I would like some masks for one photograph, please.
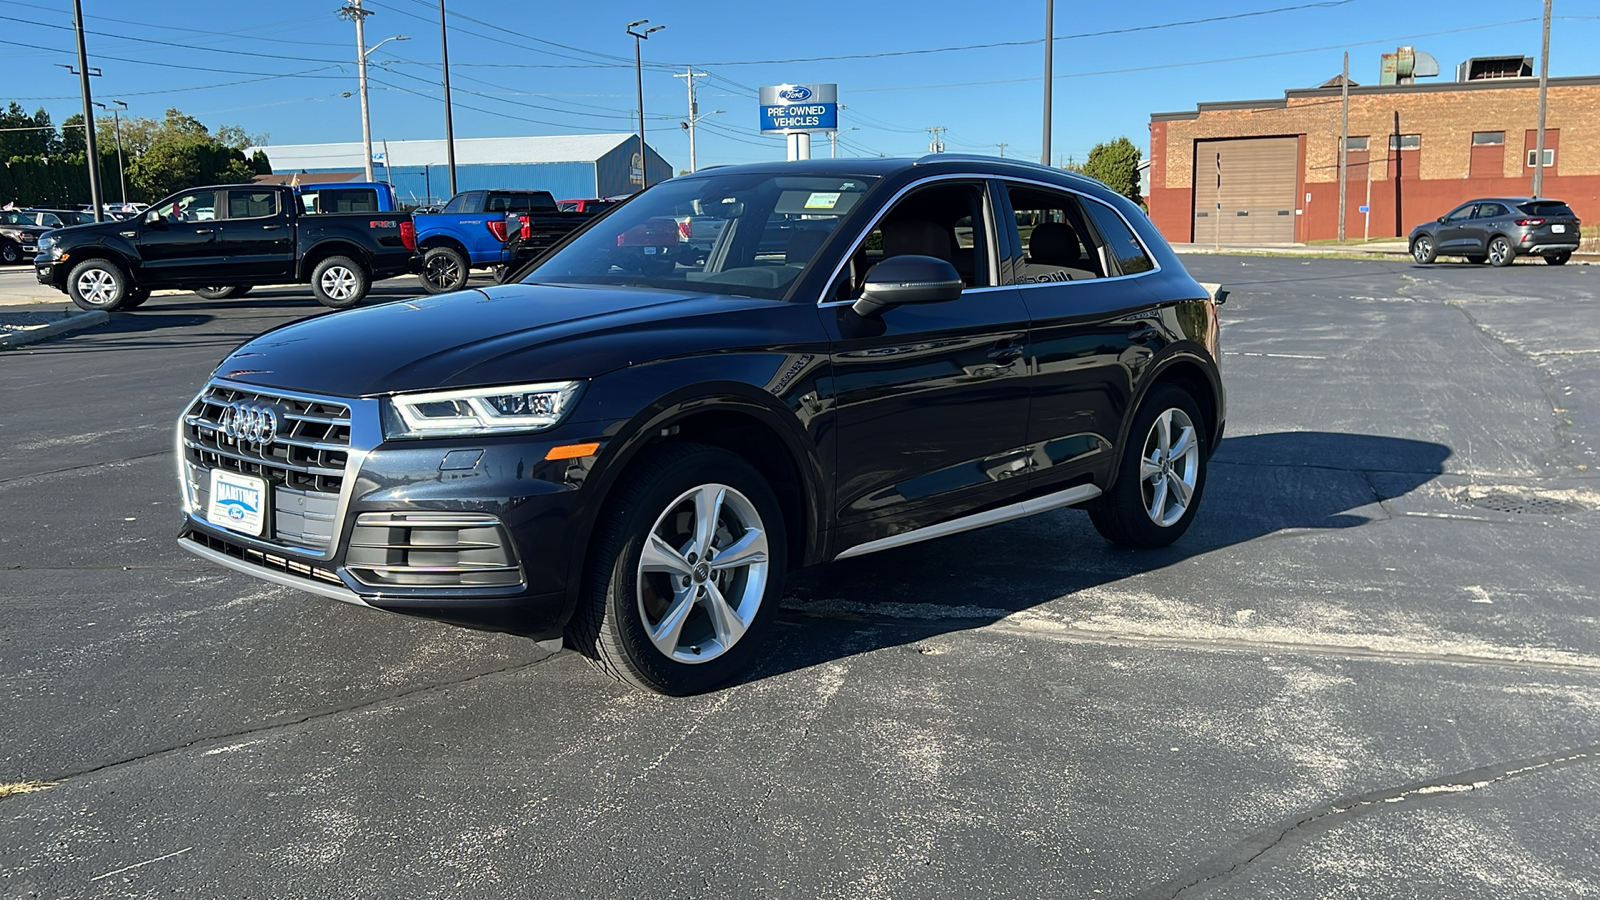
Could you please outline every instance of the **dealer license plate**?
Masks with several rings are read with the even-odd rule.
[[[1554,233],[1565,233],[1567,227],[1563,224],[1553,224],[1550,230]]]
[[[258,537],[262,535],[265,521],[265,511],[269,498],[269,489],[266,480],[214,468],[211,472],[209,500],[206,518],[212,523],[234,531]]]

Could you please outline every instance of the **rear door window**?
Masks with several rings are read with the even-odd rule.
[[[228,219],[266,218],[276,215],[278,211],[278,196],[276,191],[250,190],[235,190],[228,193]]]
[[[1013,245],[1021,250],[1020,261],[1011,267],[1013,282],[1021,285],[1086,280],[1105,277],[1107,273],[1079,198],[1068,192],[1021,185],[1011,185],[1007,188],[1012,208],[1015,231]]]
[[[1481,219],[1488,219],[1502,216],[1509,215],[1509,210],[1502,204],[1491,202],[1484,202],[1478,204],[1476,213],[1474,218]]]

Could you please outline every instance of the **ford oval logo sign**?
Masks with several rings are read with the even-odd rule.
[[[778,96],[785,101],[798,103],[803,102],[811,98],[813,94],[812,90],[804,86],[793,86],[778,92]]]

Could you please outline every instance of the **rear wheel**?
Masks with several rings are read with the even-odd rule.
[[[344,256],[333,256],[319,262],[313,270],[311,282],[314,295],[322,305],[335,309],[343,309],[356,306],[367,294],[369,283],[366,272],[356,261]]]
[[[115,263],[102,259],[89,259],[74,266],[68,277],[68,293],[76,306],[88,310],[115,311],[124,307],[129,295],[129,279]]]
[[[197,289],[193,292],[202,298],[210,300],[227,299],[243,296],[251,290],[253,286],[243,285],[208,287]]]
[[[1546,263],[1550,265],[1564,265],[1571,258],[1571,252],[1555,254],[1544,257]]]
[[[1511,265],[1515,258],[1515,249],[1509,240],[1503,236],[1496,236],[1490,242],[1488,248],[1488,260],[1493,267],[1503,267]]]
[[[761,475],[742,458],[719,448],[685,443],[660,449],[640,464],[610,504],[597,531],[579,607],[567,631],[572,645],[606,674],[641,688],[672,695],[699,694],[739,674],[751,664],[764,638],[782,593],[786,563],[785,525],[775,495]]]
[[[452,247],[443,246],[431,248],[425,252],[419,277],[423,287],[430,294],[444,293],[459,290],[465,287],[470,273],[470,262],[465,255]]]
[[[1089,507],[1090,518],[1101,535],[1114,543],[1141,548],[1165,547],[1183,535],[1192,522],[1199,505],[1206,481],[1206,440],[1201,427],[1203,417],[1192,396],[1177,387],[1168,385],[1155,388],[1140,407],[1119,463],[1115,481],[1110,491]]]
[[[5,240],[0,240],[0,263],[8,265],[18,264],[22,262],[22,252],[20,246],[13,242]]]
[[[1436,248],[1431,238],[1425,234],[1417,237],[1412,244],[1411,253],[1418,264],[1431,264],[1436,258],[1437,253]]]

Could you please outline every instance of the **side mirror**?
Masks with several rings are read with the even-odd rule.
[[[144,223],[153,229],[162,230],[167,227],[166,221],[160,212],[156,210],[151,210],[144,215]]]
[[[1445,223],[1447,219],[1447,216],[1440,216],[1436,221],[1441,224]]]
[[[888,258],[874,266],[868,274],[860,297],[852,305],[852,309],[860,316],[875,316],[897,305],[945,302],[959,298],[965,286],[959,274],[949,262],[934,257],[918,255],[902,255]]]

